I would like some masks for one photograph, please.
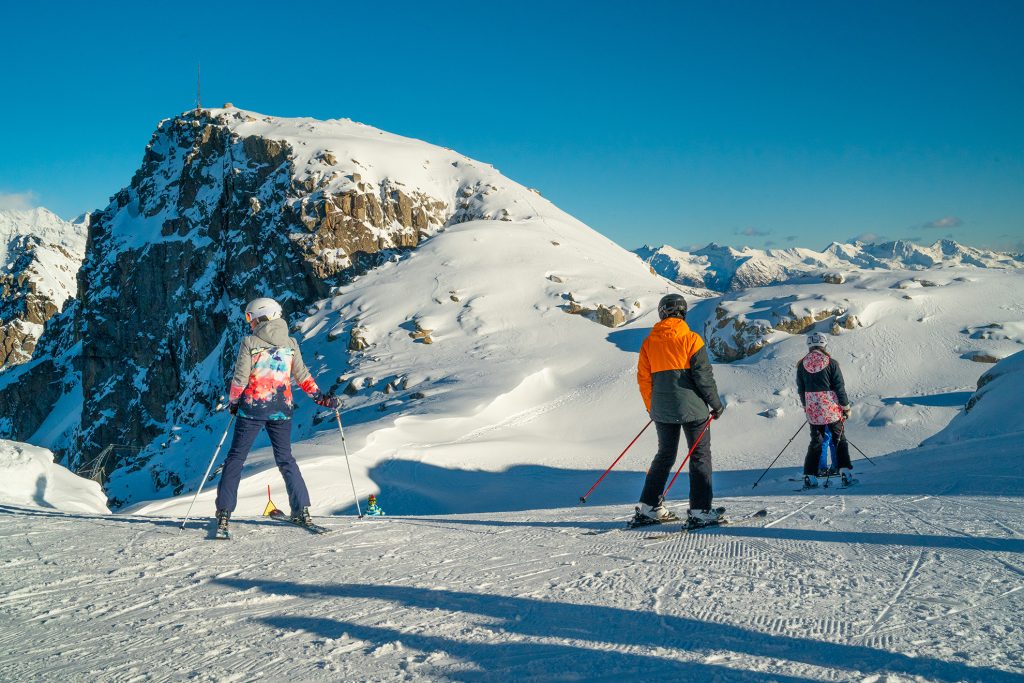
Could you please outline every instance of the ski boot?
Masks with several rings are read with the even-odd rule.
[[[634,516],[627,526],[632,527],[636,527],[680,521],[675,514],[660,503],[656,506],[652,506],[642,503],[636,507]]]
[[[852,476],[852,470],[845,468],[840,470],[841,484],[842,487],[848,487],[856,483],[857,480]]]
[[[230,512],[226,510],[216,510],[216,517],[217,525],[215,533],[215,538],[219,540],[229,540],[231,536],[230,535],[229,524]]]
[[[687,528],[699,528],[705,526],[717,524],[724,520],[725,507],[719,507],[710,509],[703,510],[689,509],[687,516]]]
[[[291,523],[299,526],[310,527],[316,526],[315,525],[309,512],[309,507],[304,507],[297,511],[292,511],[290,518]]]
[[[818,487],[818,480],[816,476],[812,475],[805,475],[804,478],[803,488],[804,490]]]

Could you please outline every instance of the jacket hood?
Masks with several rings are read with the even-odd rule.
[[[656,324],[651,331],[650,336],[656,339],[668,339],[680,337],[690,332],[690,328],[684,320],[677,318],[671,317],[662,320]]]
[[[830,365],[831,358],[825,353],[816,349],[810,352],[803,358],[802,363],[805,370],[810,373],[816,373],[822,371]]]
[[[288,329],[287,325],[283,319],[278,318],[260,323],[253,331],[253,335],[262,340],[268,343],[279,347],[288,346],[289,342]]]

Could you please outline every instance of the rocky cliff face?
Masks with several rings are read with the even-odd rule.
[[[85,244],[85,226],[64,221],[44,208],[28,211],[0,211],[0,372],[30,360],[46,322],[62,309],[67,300],[76,294],[76,273],[84,256]]]
[[[109,444],[144,449],[159,436],[205,419],[220,400],[238,340],[245,328],[241,313],[246,301],[257,296],[275,296],[290,315],[327,294],[330,288],[383,261],[396,250],[412,248],[446,225],[474,219],[507,220],[510,212],[492,196],[498,189],[471,159],[351,122],[276,119],[234,109],[192,111],[161,123],[146,149],[141,168],[106,208],[91,215],[85,259],[77,275],[79,301],[58,324],[48,325],[39,346],[48,352],[16,377],[0,376],[1,436],[22,439],[38,430],[58,399],[80,393],[81,421],[63,434],[63,442],[45,444],[66,452],[71,465],[87,462]],[[117,456],[105,465],[107,471],[145,467],[145,450],[139,456]],[[27,319],[42,321],[57,308],[33,303],[23,295]],[[155,484],[181,489],[173,473],[153,473]]]

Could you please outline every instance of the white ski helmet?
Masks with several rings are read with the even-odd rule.
[[[807,344],[809,348],[813,348],[817,347],[822,349],[826,349],[829,340],[825,334],[818,332],[814,332],[807,336]]]
[[[245,315],[246,321],[250,323],[281,318],[283,314],[283,310],[279,303],[270,298],[257,298],[250,302],[245,309]]]

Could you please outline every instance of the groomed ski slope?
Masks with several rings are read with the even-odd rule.
[[[1024,439],[1022,432],[923,448],[856,463],[862,479],[857,487],[794,494],[795,467],[772,471],[755,491],[737,476],[718,478],[721,502],[738,514],[767,506],[771,515],[754,523],[650,540],[665,530],[592,532],[618,528],[631,510],[628,504],[504,513],[372,518],[320,517],[333,532],[319,536],[253,516],[234,521],[234,541],[209,541],[206,519],[181,532],[175,518],[65,513],[36,508],[0,507],[0,618],[0,680],[125,681],[553,680],[866,681],[1024,681],[1024,519],[1019,461]],[[682,512],[686,480],[673,492],[672,506]]]

